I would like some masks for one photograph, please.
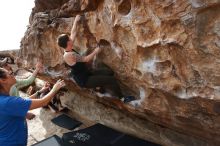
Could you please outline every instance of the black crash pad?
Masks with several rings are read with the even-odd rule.
[[[32,145],[33,146],[63,146],[62,143],[62,142],[61,138],[56,135],[54,135],[37,143]]]
[[[116,139],[116,138],[121,136],[124,135],[124,134],[115,130],[98,123],[92,126],[81,130],[65,133],[62,138],[64,143],[64,146],[108,146],[111,140]]]
[[[60,115],[51,120],[53,123],[61,127],[65,128],[69,130],[73,130],[78,127],[82,124],[81,122],[71,118],[71,117],[68,116],[64,114],[63,114],[61,115]]]
[[[160,145],[150,142],[143,140],[132,136],[126,135],[124,135],[119,138],[115,140],[111,141],[111,142],[109,146],[160,146]]]
[[[115,130],[103,125],[98,123],[92,126],[81,130],[65,133],[62,138],[64,146],[160,146],[157,144],[155,144],[138,138],[130,136]]]

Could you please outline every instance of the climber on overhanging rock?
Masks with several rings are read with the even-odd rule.
[[[33,95],[28,98],[23,98],[9,95],[10,90],[12,87],[16,82],[16,81],[15,77],[6,70],[7,69],[0,68],[0,146],[26,146],[27,144],[28,133],[27,124],[25,118],[26,115],[29,110],[32,110],[46,105],[50,102],[53,97],[61,88],[65,86],[65,84],[63,80],[58,80],[49,93],[42,98],[40,99],[33,99]]]
[[[80,16],[78,14],[75,18],[71,31],[71,35],[69,36],[66,34],[62,34],[58,37],[57,42],[59,46],[63,48],[65,52],[64,53],[63,57],[66,64],[71,67],[71,75],[77,84],[81,87],[87,88],[91,88],[96,89],[94,88],[100,87],[105,89],[107,88],[113,91],[116,95],[118,97],[123,101],[126,103],[135,100],[134,96],[123,96],[119,85],[113,75],[113,72],[106,69],[102,69],[91,70],[87,67],[86,63],[90,61],[101,51],[99,47],[96,48],[93,52],[86,56],[81,56],[78,52],[73,49],[73,44],[75,40],[77,32],[77,24],[80,20]]]

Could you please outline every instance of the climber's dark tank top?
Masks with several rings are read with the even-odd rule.
[[[76,62],[73,66],[69,66],[71,67],[71,75],[79,86],[82,87],[84,87],[87,81],[90,74],[91,74],[85,62]],[[72,51],[76,53],[79,54],[79,53],[74,50]]]

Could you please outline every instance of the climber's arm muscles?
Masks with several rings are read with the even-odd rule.
[[[73,26],[72,26],[70,38],[71,38],[74,43],[76,36],[78,28],[77,22],[78,24],[80,17],[81,16],[77,15],[74,20]]]
[[[71,34],[70,37],[74,43],[76,37],[77,31],[77,23],[75,21],[71,30]]]
[[[74,58],[75,62],[88,62],[92,60],[97,53],[98,52],[94,51],[93,52],[86,56],[82,56],[78,54],[74,53],[73,53],[71,57]]]

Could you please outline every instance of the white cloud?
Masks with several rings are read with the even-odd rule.
[[[34,0],[7,0],[5,1],[1,1],[0,10],[0,50],[4,50],[19,49],[20,45],[21,38],[23,37],[27,27],[26,27],[29,23],[29,17],[31,13],[31,11],[34,6]]]

